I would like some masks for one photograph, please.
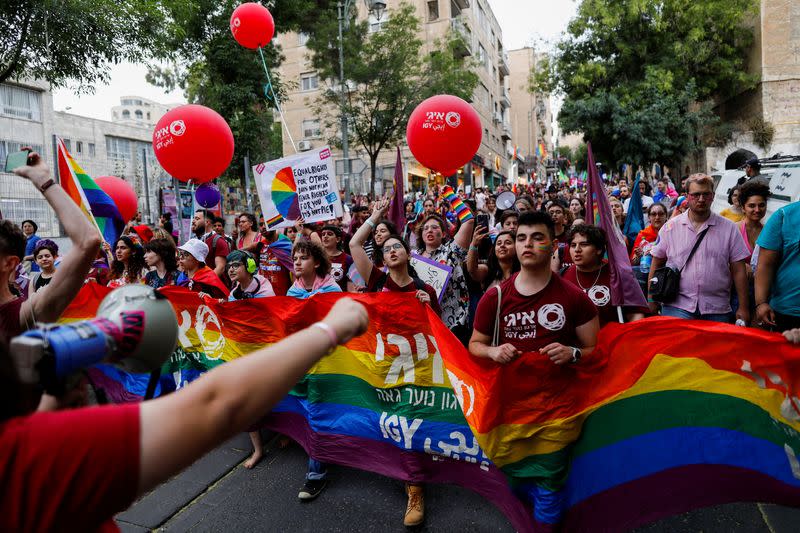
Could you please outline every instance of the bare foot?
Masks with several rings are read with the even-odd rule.
[[[252,454],[244,463],[244,467],[248,469],[252,469],[256,465],[259,463],[263,456],[263,452],[260,448],[256,448]]]

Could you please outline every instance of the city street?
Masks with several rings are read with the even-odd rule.
[[[331,484],[316,501],[300,503],[296,497],[306,469],[306,456],[300,447],[294,444],[281,448],[277,438],[267,438],[265,458],[252,470],[245,469],[242,463],[250,454],[249,437],[243,433],[216,449],[173,479],[154,490],[117,517],[117,522],[124,533],[136,533],[147,531],[274,531],[278,532],[405,531],[402,521],[406,500],[401,482],[351,468],[331,467]],[[800,518],[800,510],[760,504],[731,504],[684,514],[638,529],[642,533],[719,533],[737,531],[752,533],[790,533],[796,531]],[[443,532],[463,531],[482,532],[509,532],[513,530],[503,515],[492,505],[470,491],[455,486],[433,485],[426,490],[426,522],[418,531]]]

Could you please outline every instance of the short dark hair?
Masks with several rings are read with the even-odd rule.
[[[589,243],[597,248],[601,253],[605,253],[607,245],[607,239],[604,230],[601,228],[593,225],[583,224],[579,224],[572,227],[567,234],[567,244],[571,243],[575,235],[581,235],[587,238]]]
[[[213,218],[213,222],[214,224],[219,223],[221,223],[223,226],[224,227],[226,223],[225,219],[222,217],[218,217],[214,216]]]
[[[151,251],[159,256],[164,263],[167,272],[175,272],[178,268],[176,255],[177,251],[174,241],[166,239],[154,239],[144,244],[144,251]]]
[[[655,208],[659,207],[664,210],[665,215],[666,215],[670,214],[667,208],[663,203],[659,202],[655,202],[649,206],[646,210],[647,214],[649,215],[653,208]]]
[[[11,255],[18,257],[21,261],[25,255],[25,251],[27,239],[19,226],[6,219],[7,220],[0,220],[0,257]]]
[[[443,240],[446,240],[448,238],[447,231],[447,226],[443,219],[438,215],[432,214],[425,217],[422,221],[417,227],[416,231],[417,239],[417,243],[418,249],[425,250],[425,246],[424,241],[422,237],[423,227],[431,220],[435,220],[440,226],[441,230],[443,233]]]
[[[352,212],[353,214],[365,211],[368,211],[368,206],[358,205],[352,208]]]
[[[521,214],[514,209],[507,209],[501,214],[500,221],[501,225],[509,218],[514,217],[518,219],[519,219],[520,215]]]
[[[770,189],[767,183],[758,179],[753,179],[741,185],[740,190],[739,203],[742,207],[751,196],[763,196],[766,201],[770,194]]]
[[[734,192],[739,191],[740,191],[740,187],[741,186],[737,185],[733,187],[731,187],[728,191],[727,200],[729,205],[733,205],[733,196]],[[741,206],[741,201],[740,204]]]
[[[53,241],[49,239],[40,239],[36,244],[34,248],[33,253],[34,259],[42,249],[49,250],[53,257],[57,257],[59,248],[57,244]]]
[[[518,226],[545,225],[548,229],[551,239],[555,239],[555,225],[551,217],[547,213],[540,211],[529,211],[519,215]]]
[[[212,223],[214,219],[214,215],[209,210],[205,209],[198,209],[194,212],[197,213],[202,213],[205,218],[212,221]]]
[[[34,230],[34,232],[35,234],[38,230],[38,224],[36,224],[33,220],[27,219],[25,221],[24,219],[20,225],[20,227],[21,227],[25,225],[25,223],[29,223],[33,226]]]
[[[251,213],[243,212],[237,218],[237,222],[242,217],[246,217],[249,221],[250,222],[252,227],[255,228],[257,225],[256,217]]]
[[[319,265],[316,270],[316,274],[321,278],[323,278],[329,274],[331,267],[331,263],[327,254],[321,246],[305,239],[297,239],[292,252],[292,260],[298,252],[304,252],[309,254]]]

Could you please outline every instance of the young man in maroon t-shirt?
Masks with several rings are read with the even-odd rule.
[[[551,271],[550,261],[554,248],[554,223],[550,216],[542,212],[527,212],[520,215],[515,244],[516,253],[522,269],[500,285],[500,320],[497,346],[492,345],[498,306],[498,289],[494,288],[487,291],[478,304],[469,350],[472,355],[491,359],[501,364],[506,364],[519,357],[547,357],[556,365],[575,364],[594,349],[599,328],[596,308],[584,293]],[[539,486],[535,482],[528,494],[533,503],[536,517],[561,517],[565,507],[564,491]]]
[[[261,238],[258,249],[259,265],[259,274],[267,278],[272,286],[276,296],[285,296],[292,282],[288,268],[281,261],[279,255],[280,251],[273,249],[271,245],[278,241],[280,237],[276,230],[268,230],[262,227]]]

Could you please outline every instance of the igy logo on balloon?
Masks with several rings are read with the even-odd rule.
[[[457,128],[461,123],[461,114],[451,111],[449,112],[427,112],[425,121],[422,125],[422,129],[430,129],[434,131],[444,131],[446,127]]]
[[[170,133],[175,136],[181,136],[185,133],[186,129],[185,124],[183,120],[175,120],[170,124],[169,129]]]

